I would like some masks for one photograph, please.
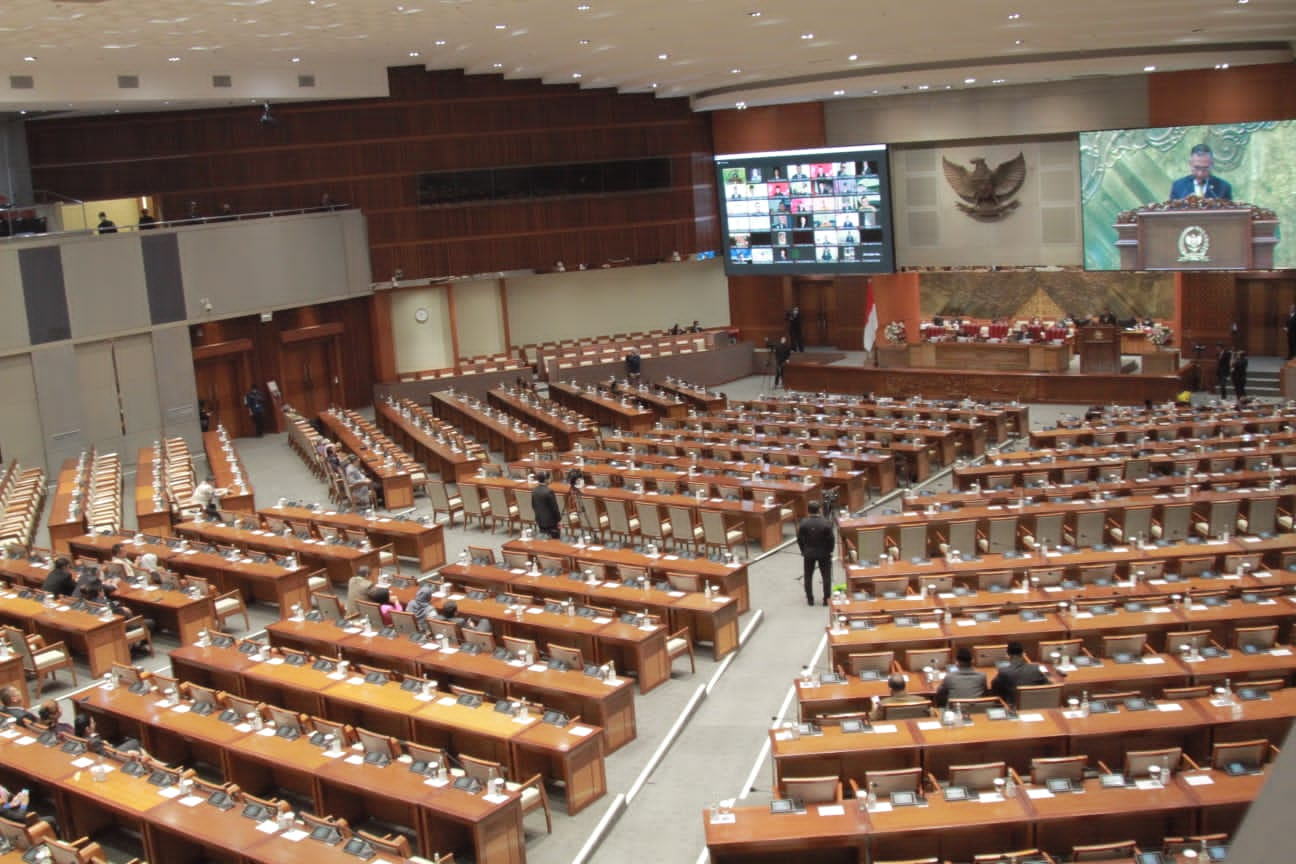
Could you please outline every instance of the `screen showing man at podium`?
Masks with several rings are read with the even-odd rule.
[[[1174,270],[1269,269],[1296,267],[1296,245],[1281,242],[1281,227],[1296,217],[1296,121],[1284,120],[1198,126],[1081,132],[1079,144],[1085,268],[1092,270]]]

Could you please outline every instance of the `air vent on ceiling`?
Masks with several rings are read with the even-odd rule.
[[[140,85],[139,76],[135,75],[119,75],[117,78],[117,85],[119,89],[138,89]]]
[[[316,80],[314,75],[298,75],[298,84],[299,88],[313,88],[316,84]]]
[[[212,75],[212,86],[215,88],[228,88],[232,87],[232,77],[229,75]]]
[[[34,77],[30,75],[11,75],[9,78],[11,89],[34,89]]]

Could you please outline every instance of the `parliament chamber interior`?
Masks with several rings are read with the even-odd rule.
[[[1200,0],[1136,13],[1128,4],[1048,11],[999,3],[857,13],[816,0],[792,9],[687,3],[399,5],[266,2],[170,11],[18,2],[0,45],[10,82],[0,117],[0,293],[11,312],[0,325],[0,737],[0,863],[595,862],[938,864],[1285,862],[1282,826],[1296,777],[1286,743],[1296,705],[1296,252],[1281,223],[1296,216],[1296,16],[1267,4]],[[932,45],[936,19],[966,34]]]

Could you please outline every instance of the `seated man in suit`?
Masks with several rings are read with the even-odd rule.
[[[956,668],[946,674],[935,694],[934,705],[944,708],[950,699],[967,699],[984,697],[987,692],[987,683],[985,674],[974,669],[972,665],[973,656],[970,648],[963,646],[958,649],[956,656]]]
[[[1183,199],[1192,196],[1225,200],[1233,200],[1232,186],[1226,181],[1213,175],[1213,152],[1207,144],[1198,144],[1190,150],[1189,163],[1190,175],[1174,180],[1170,192],[1170,199]]]
[[[881,699],[879,704],[883,706],[915,704],[924,701],[923,698],[906,692],[907,678],[903,673],[894,673],[887,679],[889,694]]]
[[[1024,659],[1024,650],[1020,642],[1012,641],[1007,645],[1008,664],[1000,669],[992,685],[993,694],[1000,697],[1006,705],[1012,705],[1016,702],[1017,691],[1020,686],[1036,686],[1049,683],[1047,676],[1042,672],[1037,664],[1027,663]]]

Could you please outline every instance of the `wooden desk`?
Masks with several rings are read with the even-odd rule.
[[[254,494],[246,472],[228,435],[223,429],[203,434],[203,443],[208,462],[209,469],[215,480],[215,486],[226,491],[220,498],[220,509],[237,512],[252,513],[256,510]],[[140,530],[149,530],[141,522]]]
[[[156,448],[149,446],[140,449],[137,455],[136,472],[134,491],[134,504],[137,524],[141,531],[168,537],[171,532],[171,511],[166,496],[166,488],[160,458]]]
[[[501,450],[509,461],[519,459],[540,448],[542,443],[549,440],[548,436],[528,426],[510,424],[508,420],[487,414],[476,400],[465,394],[443,391],[430,394],[430,402],[433,413],[469,433],[493,450]]]
[[[625,429],[633,432],[646,430],[652,427],[656,417],[653,411],[637,407],[603,394],[592,388],[588,389],[572,384],[550,380],[549,386],[550,398],[559,403],[614,429]]]
[[[391,511],[405,509],[413,506],[413,486],[410,470],[398,460],[394,461],[370,447],[362,437],[350,428],[343,409],[332,409],[320,412],[318,420],[326,427],[329,436],[336,439],[346,450],[356,456],[367,474],[375,478],[381,488],[383,506]]]
[[[511,415],[528,423],[548,435],[558,450],[570,450],[579,438],[586,435],[595,436],[598,431],[596,424],[584,417],[540,398],[531,391],[518,392],[515,388],[496,387],[486,394],[489,404],[506,411]]]
[[[473,476],[482,465],[483,460],[444,440],[421,424],[422,408],[406,402],[396,405],[386,400],[377,400],[374,407],[375,422],[387,435],[416,460],[426,465],[428,470],[436,472],[447,482],[454,482],[463,477]]]
[[[356,531],[363,531],[375,546],[391,544],[397,555],[417,560],[420,573],[432,570],[446,563],[443,526],[437,523],[424,524],[420,522],[329,510],[316,511],[308,508],[275,505],[260,509],[258,514]]]
[[[67,539],[84,533],[86,529],[85,514],[85,491],[90,469],[90,456],[84,452],[79,459],[69,458],[62,463],[58,474],[55,490],[46,521],[51,549],[63,554],[68,551]]]
[[[722,394],[709,391],[668,376],[663,380],[654,383],[657,389],[678,396],[703,411],[711,413],[725,410],[728,404],[728,399]]]
[[[1104,789],[1096,779],[1084,781],[1084,792],[1044,797],[1029,797],[1024,801],[1035,822],[1033,844],[1054,855],[1068,854],[1074,845],[1134,840],[1143,848],[1159,848],[1166,836],[1183,836],[1193,833],[1198,802],[1180,777],[1160,788],[1130,788]]]
[[[62,597],[56,605],[47,606],[33,599],[22,599],[15,591],[0,591],[0,620],[17,627],[25,632],[39,634],[48,642],[65,641],[72,652],[82,656],[89,665],[92,677],[98,677],[111,669],[113,663],[129,663],[129,656],[124,619],[116,616],[107,621],[97,615],[70,609]]]
[[[324,568],[330,581],[335,584],[345,584],[364,565],[375,571],[379,570],[379,552],[377,548],[367,550],[315,541],[304,541],[296,537],[273,535],[263,531],[236,528],[219,523],[190,521],[176,526],[178,536],[200,539],[206,542],[238,546],[244,549],[294,556],[311,569]]]

